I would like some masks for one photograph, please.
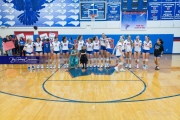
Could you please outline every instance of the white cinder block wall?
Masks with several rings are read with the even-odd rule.
[[[103,33],[110,34],[174,34],[174,37],[180,37],[180,21],[170,20],[172,21],[147,21],[147,29],[144,31],[122,31],[120,21],[100,21],[92,22],[94,21],[87,22],[83,21],[79,24],[81,24],[80,28],[63,28],[59,27],[55,28],[48,27],[50,28],[43,28],[39,27],[37,31],[34,31],[34,30],[33,27],[27,27],[19,28],[21,27],[15,28],[1,28],[0,31],[0,36],[5,37],[5,35],[14,34],[14,31],[33,31],[35,32],[33,33],[38,34],[38,31],[58,31],[60,35],[61,34],[99,34]],[[180,41],[174,41],[173,44],[173,53],[180,53]]]

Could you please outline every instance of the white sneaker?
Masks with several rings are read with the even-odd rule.
[[[121,67],[120,72],[124,72],[126,71],[122,68]]]
[[[93,66],[96,67],[96,65]]]
[[[148,66],[146,64],[145,68],[148,69]]]
[[[114,66],[115,71],[118,72],[119,72],[117,65],[115,68]]]
[[[52,65],[50,65],[50,69],[52,69]]]
[[[37,69],[39,69],[39,65],[37,65]]]
[[[60,69],[60,65],[58,65],[58,69]]]
[[[45,68],[43,67],[45,66],[41,65],[41,69]]]
[[[136,68],[139,69],[139,65],[137,63]]]
[[[93,66],[88,66],[91,68]]]
[[[126,63],[125,68],[128,68],[128,64],[127,65]]]
[[[64,68],[66,68],[66,64],[65,63]]]
[[[54,68],[55,70],[56,66],[55,64],[53,68]]]
[[[102,68],[103,67],[102,63],[100,67]]]
[[[131,64],[129,64],[129,69],[131,69]]]
[[[147,66],[143,65],[143,69],[146,69],[146,67]]]
[[[98,68],[101,66],[97,65]]]
[[[47,70],[49,67],[47,64],[46,66]]]

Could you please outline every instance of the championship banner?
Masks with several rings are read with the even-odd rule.
[[[180,20],[180,2],[175,4],[177,5],[176,6],[174,18],[176,20]]]
[[[121,27],[122,30],[145,30],[146,28],[147,16],[147,12],[122,12],[122,16]]]
[[[162,9],[161,16],[161,20],[173,20],[174,18],[174,17],[175,3],[162,3]]]
[[[108,6],[107,15],[107,20],[110,21],[120,21],[120,13],[121,7],[120,9],[121,5],[116,3],[112,3],[107,5]]]
[[[12,49],[15,48],[14,43],[11,41],[7,42],[6,42],[2,44],[5,52],[6,51],[7,51]]]
[[[16,56],[0,56],[0,64],[43,64],[44,63],[43,58],[44,57],[34,56],[28,56],[24,57]]]
[[[148,6],[148,20],[160,20],[161,12],[161,3],[156,3],[150,2]]]

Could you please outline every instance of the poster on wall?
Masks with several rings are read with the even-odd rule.
[[[48,38],[53,41],[56,36],[58,37],[58,31],[49,31],[51,32],[45,31],[39,31],[38,33],[41,39],[45,39]]]
[[[2,19],[0,21],[2,21],[2,25],[12,27],[27,27],[31,26],[48,27],[78,27],[80,26],[79,13],[79,0],[36,0],[38,1],[30,0],[0,0],[0,4],[1,14]],[[30,4],[30,6],[27,5]],[[30,10],[33,9],[33,11]]]
[[[22,37],[25,41],[29,38],[33,40],[31,41],[34,41],[34,37],[30,37],[30,36],[34,36],[34,32],[32,31],[25,31],[27,32],[21,31],[14,31],[14,35],[18,38],[18,40]]]
[[[175,13],[174,18],[176,20],[180,20],[180,2],[178,3],[176,3]]]
[[[161,20],[173,20],[174,18],[174,17],[175,3],[162,3],[161,17]]]
[[[147,17],[147,13],[145,12],[122,12],[121,28],[123,30],[145,30],[146,28]]]
[[[107,20],[110,21],[120,21],[120,13],[121,7],[120,9],[121,5],[116,3],[114,3],[106,5],[108,6],[107,15]]]
[[[150,2],[148,6],[148,20],[160,20],[161,12],[161,3],[156,2],[158,3],[156,3]]]

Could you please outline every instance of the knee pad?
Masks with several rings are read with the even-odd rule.
[[[130,60],[131,60],[131,58],[127,58]]]
[[[139,59],[136,60],[139,62]]]
[[[149,59],[145,59],[146,63],[148,60]]]
[[[48,60],[46,60],[46,63],[48,63]]]
[[[104,60],[104,58],[99,58],[102,60]]]
[[[58,59],[58,62],[60,62],[60,59]]]
[[[109,59],[106,59],[107,62],[109,62]]]

